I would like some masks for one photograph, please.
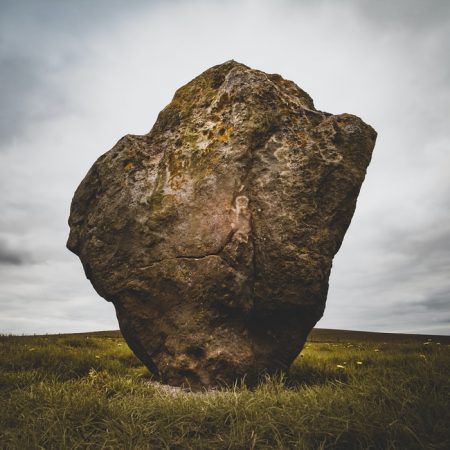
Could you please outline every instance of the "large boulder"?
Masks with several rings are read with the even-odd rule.
[[[242,377],[251,386],[261,374],[287,370],[302,348],[309,332],[323,314],[333,258],[340,246],[351,219],[376,139],[376,132],[359,118],[349,114],[334,115],[316,110],[310,96],[291,81],[253,69],[232,60],[209,69],[177,91],[171,103],[161,111],[153,128],[146,136],[127,135],[96,161],[76,191],[71,208],[68,248],[80,257],[86,274],[99,294],[114,304],[122,333],[132,350],[160,381],[173,385],[188,384],[195,389],[233,383]]]

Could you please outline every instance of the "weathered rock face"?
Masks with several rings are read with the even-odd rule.
[[[233,60],[211,68],[177,91],[172,101],[160,114],[151,132],[143,136],[127,135],[97,160],[76,191],[71,208],[68,248],[80,257],[86,274],[99,294],[114,304],[122,333],[133,351],[162,382],[174,385],[189,383],[193,388],[210,387],[233,382],[243,376],[251,386],[262,372],[286,371],[301,349],[308,334],[324,311],[332,260],[339,248],[350,222],[376,139],[376,132],[357,117],[347,114],[333,115],[315,110],[312,99],[291,81],[255,70]]]

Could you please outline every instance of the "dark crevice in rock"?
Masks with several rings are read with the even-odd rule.
[[[236,231],[237,230],[231,229],[226,238],[224,242],[218,250],[213,254],[215,254],[219,257],[224,250],[227,245],[231,242]]]
[[[235,235],[235,230],[230,230],[224,242],[216,251],[209,253],[198,255],[180,255],[158,259],[153,261],[149,265],[139,267],[140,270],[144,270],[153,266],[153,265],[161,263],[165,261],[172,260],[182,259],[191,260],[199,260],[207,258],[213,256],[217,256],[224,260],[230,267],[231,265],[227,259],[223,257],[222,253],[224,249],[232,240],[234,233]]]
[[[166,261],[177,260],[200,260],[214,256],[220,257],[222,256],[218,253],[209,253],[211,254],[199,255],[198,256],[194,255],[176,256],[164,258],[157,260],[156,260],[149,264],[148,265],[139,267],[138,269],[143,270],[150,268],[155,265]]]
[[[252,304],[253,304],[254,300],[254,289],[256,281],[256,278],[258,274],[257,270],[256,255],[256,247],[255,230],[253,222],[253,215],[251,215],[250,218],[250,227],[251,231],[250,236],[252,243],[252,269],[251,288],[250,292]]]
[[[264,149],[266,147],[267,143],[278,130],[277,123],[269,124],[268,130],[263,134],[265,139],[258,138],[256,141],[257,145],[252,144],[249,148],[250,154],[246,169],[246,173],[242,182],[244,189],[248,194],[250,211],[250,238],[252,242],[252,272],[251,293],[252,303],[254,299],[254,288],[257,276],[258,276],[256,255],[257,249],[256,242],[257,238],[254,223],[254,215],[253,211],[254,205],[254,199],[252,195],[252,183],[251,174],[255,160],[255,151]]]

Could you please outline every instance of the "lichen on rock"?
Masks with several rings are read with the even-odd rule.
[[[287,370],[302,348],[308,334],[324,312],[332,260],[339,248],[350,222],[376,139],[376,132],[359,118],[349,114],[333,115],[316,110],[310,96],[291,81],[253,69],[233,60],[209,69],[177,91],[171,103],[161,111],[151,131],[145,136],[127,135],[96,161],[76,191],[71,206],[68,248],[80,257],[86,274],[99,294],[114,304],[122,333],[133,351],[161,382],[177,386],[188,384],[195,389],[229,385],[242,378],[250,385],[255,384],[261,374]]]

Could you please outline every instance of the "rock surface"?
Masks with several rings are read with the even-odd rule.
[[[249,385],[255,384],[260,374],[287,370],[304,345],[306,337],[324,311],[332,260],[339,248],[350,222],[376,139],[376,132],[356,116],[347,114],[333,115],[316,110],[309,95],[292,82],[248,67],[233,60],[209,69],[177,91],[171,103],[161,111],[152,130],[145,136],[127,135],[97,160],[76,191],[71,208],[68,248],[80,257],[86,274],[99,294],[114,304],[122,333],[133,351],[161,382],[177,386],[188,383],[194,389],[229,384],[243,377]]]

